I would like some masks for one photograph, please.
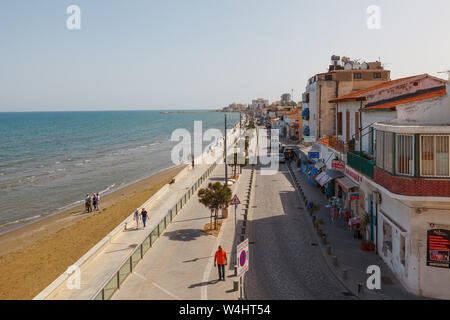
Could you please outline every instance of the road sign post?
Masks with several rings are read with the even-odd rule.
[[[249,250],[248,246],[249,242],[247,238],[246,240],[241,243],[237,246],[237,263],[238,267],[237,276],[239,277],[240,281],[240,298],[242,301],[243,297],[242,276],[248,271],[249,267]]]
[[[230,205],[234,205],[235,207],[235,231],[237,227],[237,208],[240,203],[240,201],[238,197],[237,198],[237,194],[235,194],[230,203]]]

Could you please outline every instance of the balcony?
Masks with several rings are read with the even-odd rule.
[[[363,156],[360,152],[354,151],[351,151],[347,152],[347,165],[348,165],[363,174],[372,179],[374,178],[374,170],[375,162],[372,160],[370,160]]]
[[[343,154],[346,152],[346,147],[345,143],[337,139],[336,136],[328,136],[323,139],[319,140],[320,143],[337,151]]]

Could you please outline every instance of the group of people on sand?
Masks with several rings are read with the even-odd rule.
[[[142,223],[143,221],[143,225],[144,229],[146,227],[146,223],[148,216],[148,214],[144,207],[141,211],[140,213],[138,209],[137,208],[134,214],[134,219],[136,222],[136,229],[140,228],[139,227],[139,220],[141,217]]]
[[[100,198],[98,193],[93,193],[95,194],[89,195],[87,192],[85,199],[85,207],[86,213],[89,213],[93,211],[94,210],[98,211],[99,209],[99,200]]]

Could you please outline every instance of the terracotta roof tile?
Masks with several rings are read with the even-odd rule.
[[[341,96],[337,98],[330,100],[330,102],[336,102],[361,98],[367,93],[377,90],[395,85],[399,83],[407,81],[414,78],[423,76],[425,75],[415,75],[417,76],[412,76],[404,78],[402,78],[381,83],[374,86],[368,87],[368,88],[353,92],[349,94]]]
[[[371,106],[360,109],[363,110],[368,110],[389,109],[394,109],[399,105],[411,103],[426,100],[435,98],[443,96],[446,94],[446,89],[441,89],[435,91],[429,92],[415,96],[402,99],[385,103],[378,105]]]

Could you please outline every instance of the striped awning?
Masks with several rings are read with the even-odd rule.
[[[348,192],[350,189],[359,187],[359,185],[354,182],[347,177],[341,177],[343,178],[339,178],[336,180],[340,186],[344,189],[344,191]]]

